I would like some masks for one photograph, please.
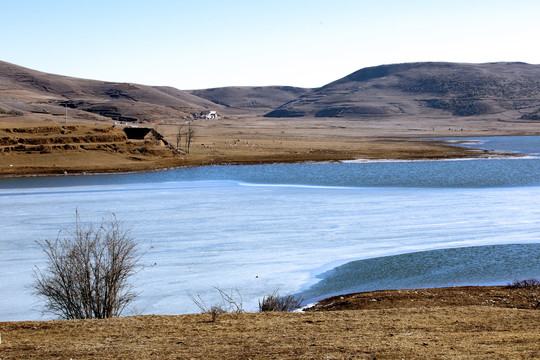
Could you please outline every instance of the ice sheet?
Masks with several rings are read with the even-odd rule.
[[[228,290],[236,287],[242,295],[245,310],[256,310],[258,299],[278,289],[283,293],[295,293],[316,281],[315,275],[352,260],[424,250],[480,245],[540,242],[540,187],[480,188],[385,188],[294,186],[271,186],[230,181],[173,181],[156,183],[81,186],[0,190],[0,263],[2,296],[0,300],[0,321],[41,319],[39,304],[28,288],[32,281],[32,267],[44,265],[44,256],[34,241],[38,239],[55,238],[59,229],[74,222],[76,208],[84,220],[99,221],[113,211],[132,230],[132,234],[146,246],[154,246],[145,257],[146,264],[153,265],[143,271],[133,280],[141,295],[125,315],[132,313],[157,314],[180,314],[200,311],[189,297],[199,295],[211,306],[221,300],[213,286]]]

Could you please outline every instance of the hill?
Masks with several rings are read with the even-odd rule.
[[[0,61],[0,112],[14,114],[44,114],[64,117],[68,107],[70,117],[89,120],[111,120],[129,122],[161,123],[165,121],[175,122],[181,119],[190,119],[207,110],[215,110],[220,111],[222,107],[184,91],[172,88],[162,87],[155,87],[137,84],[107,82],[69,77],[45,73],[29,69],[5,62]]]
[[[0,61],[0,113],[21,114],[41,114],[65,116],[67,107],[72,117],[89,120],[108,120],[162,124],[174,124],[181,120],[195,119],[202,113],[212,110],[222,115],[264,116],[279,118],[340,118],[360,120],[387,119],[402,119],[424,121],[440,119],[475,118],[536,123],[540,120],[540,66],[521,63],[501,63],[469,64],[428,62],[385,65],[361,69],[343,78],[316,89],[308,89],[284,86],[248,87],[229,87],[184,91],[171,87],[98,81],[48,74]]]
[[[365,68],[324,86],[302,95],[266,114],[267,117],[340,117],[360,119],[421,118],[479,117],[508,120],[540,121],[540,66],[521,63],[497,63],[475,64],[441,63],[406,63]]]
[[[310,92],[312,90],[303,88],[284,86],[267,86],[265,87],[227,87],[197,90],[190,91],[190,93],[197,96],[211,101],[216,104],[226,106],[228,113],[250,113],[255,115],[264,114],[283,104],[291,101]]]
[[[422,63],[387,65],[363,69],[318,89],[306,89],[282,86],[258,87],[233,87],[186,91],[170,87],[98,81],[48,74],[0,61],[0,134],[4,145],[0,145],[0,176],[74,172],[140,171],[173,167],[218,164],[252,164],[282,162],[348,160],[355,159],[432,159],[486,155],[427,139],[454,136],[465,136],[534,135],[540,133],[539,66],[520,63],[468,64]],[[96,133],[96,126],[116,126],[119,121],[134,127],[153,128],[163,135],[169,147],[150,146],[143,154],[132,140],[106,140],[86,137],[85,133]],[[181,125],[190,119],[196,134],[188,155],[185,142],[186,128]],[[58,139],[61,126],[81,125],[69,139]],[[24,136],[9,130],[25,127],[38,129],[51,126],[60,127],[52,132],[26,131]],[[200,115],[209,111],[217,111],[219,118],[204,120]]]

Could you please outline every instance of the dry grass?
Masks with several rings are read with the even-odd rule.
[[[206,314],[175,316],[142,316],[101,320],[87,320],[40,322],[18,322],[0,323],[3,341],[0,348],[3,359],[33,358],[48,359],[123,359],[127,358],[148,359],[187,359],[364,359],[429,358],[452,359],[517,358],[529,359],[540,357],[540,311],[532,310],[540,295],[537,287],[515,288],[501,287],[466,287],[412,290],[385,291],[344,295],[325,300],[316,308],[317,312],[291,313],[222,313],[213,323]]]
[[[0,352],[2,359],[36,358],[43,359],[280,359],[482,359],[490,358],[531,359],[540,357],[540,311],[482,306],[424,306],[416,301],[410,305],[381,308],[300,313],[257,313],[221,314],[215,322],[210,322],[206,314],[175,316],[141,316],[103,320],[87,320],[40,322],[18,322],[0,323],[2,338]]]
[[[176,156],[172,151],[149,142],[128,140],[121,128],[114,128],[109,125],[93,125],[87,124],[65,125],[50,123],[31,123],[0,123],[0,175],[63,174],[67,173],[122,172],[149,170],[169,167],[175,163]]]

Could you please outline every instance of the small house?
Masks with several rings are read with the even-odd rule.
[[[153,128],[130,127],[126,127],[123,129],[128,139],[133,140],[143,140],[152,142],[156,145],[161,146],[167,146],[168,144],[162,135]]]

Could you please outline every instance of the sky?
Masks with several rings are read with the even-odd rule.
[[[451,1],[395,0],[157,0],[0,0],[0,60],[48,73],[107,81],[169,86],[185,90],[229,86],[255,86],[284,85],[313,88],[322,86],[365,67],[404,62],[439,61],[476,63],[502,61],[520,61],[540,65],[540,0],[455,0]]]

